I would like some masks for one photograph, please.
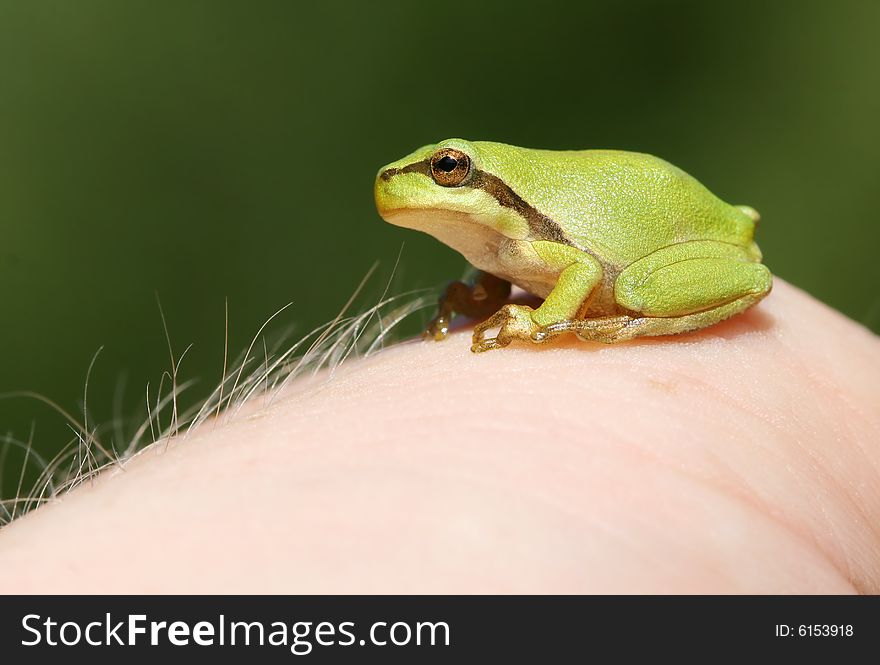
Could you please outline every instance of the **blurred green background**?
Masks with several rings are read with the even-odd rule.
[[[462,273],[463,259],[427,236],[385,225],[374,212],[371,187],[377,167],[423,144],[452,136],[550,148],[612,147],[656,153],[690,172],[726,201],[754,205],[764,215],[758,239],[770,269],[877,331],[880,321],[877,196],[880,173],[880,2],[860,2],[374,2],[199,1],[21,0],[0,2],[0,389],[34,389],[79,414],[87,365],[98,346],[105,346],[91,377],[89,407],[94,423],[112,418],[114,394],[124,380],[118,412],[137,415],[148,382],[155,386],[169,361],[154,293],[159,293],[177,354],[192,342],[181,376],[201,379],[185,402],[207,394],[222,374],[225,298],[229,301],[231,350],[240,351],[267,317],[290,300],[295,304],[281,318],[305,332],[333,317],[375,260],[381,261],[372,292],[380,293],[404,242],[396,283],[401,288],[437,286]],[[0,400],[0,432],[34,439],[37,450],[50,455],[72,436],[61,419],[36,401]]]

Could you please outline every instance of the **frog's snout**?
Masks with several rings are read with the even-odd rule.
[[[388,182],[390,178],[388,174],[388,169],[384,168],[377,173],[374,184],[374,200],[378,212],[384,219],[391,208],[388,193]]]

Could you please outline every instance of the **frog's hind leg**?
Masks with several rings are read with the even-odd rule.
[[[631,313],[621,315],[563,322],[549,332],[573,331],[582,339],[610,343],[646,336],[670,335],[707,327],[748,309],[769,293],[772,285],[772,278],[768,268],[749,259],[744,249],[727,244],[701,241],[674,246],[651,255],[633,264],[621,273],[615,284],[615,296],[617,303]]]
[[[713,325],[746,310],[762,299],[766,293],[745,295],[731,302],[704,311],[677,317],[645,317],[615,316],[567,322],[561,325],[558,330],[548,331],[553,333],[571,331],[584,341],[597,341],[605,343],[613,343],[625,341],[644,336],[657,336],[677,334],[696,330]]]

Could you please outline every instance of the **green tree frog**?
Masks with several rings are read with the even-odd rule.
[[[437,340],[445,338],[453,312],[484,320],[474,328],[472,351],[479,352],[505,347],[514,339],[540,343],[570,331],[583,339],[609,343],[645,336],[669,335],[707,327],[749,308],[769,293],[773,279],[753,238],[759,215],[753,208],[723,202],[694,178],[662,159],[646,154],[613,150],[554,151],[522,148],[499,143],[451,139],[423,147],[379,170],[375,183],[375,200],[380,215],[390,223],[426,232],[458,251],[481,272],[475,284],[452,283],[440,299],[439,311],[426,332]],[[544,300],[537,308],[507,303],[511,283]]]

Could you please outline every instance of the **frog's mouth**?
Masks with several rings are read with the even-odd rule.
[[[458,188],[479,192],[485,197],[484,202],[472,202],[471,207],[476,210],[487,210],[489,206],[495,206],[493,213],[482,215],[471,215],[468,221],[513,239],[537,238],[569,245],[574,245],[557,222],[527,202],[509,185],[496,175],[476,168],[469,178]],[[415,213],[412,201],[419,198],[407,196],[406,189],[398,191],[394,186],[396,179],[401,176],[408,179],[413,173],[418,178],[424,176],[430,179],[430,175],[424,174],[425,162],[417,162],[401,168],[387,168],[381,171],[376,179],[374,192],[376,204],[381,216],[388,221],[397,225],[424,230],[437,237],[433,230],[426,228],[424,223],[392,221],[389,217],[403,215],[410,218]],[[460,215],[469,215],[465,210],[425,208],[432,215],[431,221],[439,225],[441,221],[432,216],[441,211],[447,218],[454,216],[453,222],[461,220]]]
[[[374,194],[377,210],[383,219],[395,225],[422,231],[434,236],[449,246],[456,248],[462,239],[458,236],[471,236],[475,234],[484,237],[496,235],[521,240],[530,236],[530,226],[526,220],[486,193],[476,194],[477,201],[472,194],[467,202],[449,202],[448,206],[441,201],[424,197],[420,187],[413,186],[409,187],[397,186],[394,179],[386,179],[380,176],[376,180]]]
[[[392,207],[386,208],[378,207],[379,214],[384,220],[394,225],[421,231],[433,236],[445,244],[455,248],[461,239],[474,236],[487,237],[496,236],[500,238],[504,237],[501,233],[481,222],[471,213],[438,208]]]

